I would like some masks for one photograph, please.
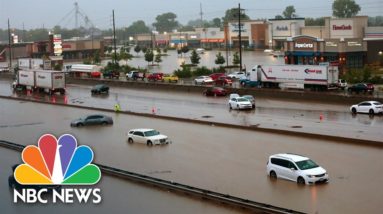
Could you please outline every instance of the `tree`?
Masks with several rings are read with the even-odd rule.
[[[125,30],[130,34],[137,34],[150,33],[150,31],[149,27],[147,27],[144,21],[140,20],[134,22]]]
[[[167,54],[168,49],[165,47],[163,50],[164,54]]]
[[[226,10],[225,17],[222,18],[224,23],[226,23],[230,21],[237,21],[238,19],[238,8],[233,8]],[[246,13],[241,13],[241,20],[250,20],[250,17],[245,14]]]
[[[147,47],[143,47],[142,50],[143,53],[146,53],[148,49]]]
[[[155,59],[155,61],[158,65],[161,61],[162,63],[161,55],[160,54],[156,54]]]
[[[96,65],[97,64],[101,63],[101,59],[99,51],[95,51],[93,59],[93,61]]]
[[[192,64],[197,65],[199,64],[201,58],[195,50],[193,50],[191,54],[191,58],[190,56],[191,62]]]
[[[325,25],[325,21],[323,17],[319,18],[305,18],[305,26],[323,26]]]
[[[122,48],[120,52],[120,58],[121,60],[125,60],[126,62],[127,65],[127,61],[132,59],[132,55],[129,53],[125,51],[126,50]]]
[[[182,53],[186,54],[189,50],[189,47],[187,46],[183,46],[181,49]]]
[[[295,18],[296,16],[295,11],[296,13],[294,6],[290,5],[291,6],[287,6],[285,10],[284,9],[283,14],[284,18],[288,19]]]
[[[361,9],[359,5],[354,2],[356,1],[352,0],[335,0],[333,3],[332,7],[333,11],[333,16],[334,16],[338,18],[349,18],[357,15],[358,13]]]
[[[216,64],[221,66],[226,62],[224,57],[222,55],[220,51],[216,56],[215,63]]]
[[[214,18],[212,21],[212,27],[217,27],[221,28],[222,26],[222,22],[220,18]]]
[[[240,64],[240,59],[238,53],[239,52],[235,52],[233,55],[233,59],[232,63],[235,65],[236,65]]]
[[[138,54],[141,50],[141,47],[137,45],[138,46],[135,46],[134,50],[137,54],[138,56]]]
[[[158,31],[161,33],[166,32],[170,32],[177,28],[179,24],[176,20],[177,17],[176,14],[169,12],[157,16],[156,18],[156,22],[152,24],[156,29]]]
[[[149,62],[147,63],[150,64],[148,63],[153,62],[154,56],[153,51],[150,49],[148,49],[145,53],[145,61]]]
[[[280,20],[285,18],[281,15],[277,15],[276,14],[275,19]]]
[[[160,55],[161,55],[161,49],[158,47],[156,50],[157,54]]]
[[[368,20],[368,26],[383,26],[383,16],[378,16],[374,17],[369,17]]]

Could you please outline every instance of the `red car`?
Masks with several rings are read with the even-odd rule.
[[[203,95],[208,96],[226,96],[228,92],[224,89],[219,87],[213,87],[206,89],[203,93]]]
[[[373,92],[374,90],[374,85],[371,83],[364,83],[367,85],[367,89],[369,92]]]
[[[220,76],[224,76],[226,74],[224,73],[214,73],[208,76],[211,77],[213,80],[214,81],[220,77]]]
[[[231,78],[230,78],[227,76],[221,76],[219,77],[214,81],[216,86],[217,85],[223,86],[228,85],[232,86],[230,85],[232,85],[232,81]]]
[[[148,81],[161,81],[163,77],[163,73],[151,73],[153,74],[149,74],[147,77]]]

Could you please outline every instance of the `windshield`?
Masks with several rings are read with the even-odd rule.
[[[243,98],[238,98],[237,101],[240,102],[248,102],[250,100]]]
[[[299,169],[304,170],[310,169],[318,167],[318,165],[313,161],[309,159],[310,160],[306,160],[297,162],[296,163]]]
[[[144,135],[147,137],[156,136],[154,135],[159,135],[160,133],[158,131],[154,130],[152,130],[144,132]]]
[[[377,105],[383,105],[379,102],[375,102],[372,104]]]
[[[255,99],[251,96],[243,96],[243,98],[250,100],[254,100]]]

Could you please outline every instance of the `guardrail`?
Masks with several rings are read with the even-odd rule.
[[[182,193],[203,199],[225,204],[239,208],[249,210],[258,213],[283,214],[302,214],[303,212],[292,210],[254,201],[233,196],[191,186],[161,179],[145,175],[124,170],[116,168],[95,163],[100,169],[104,173],[112,176],[116,176],[124,179],[138,182],[154,186],[173,191]],[[7,141],[0,140],[0,146],[6,148],[21,152],[26,146]]]

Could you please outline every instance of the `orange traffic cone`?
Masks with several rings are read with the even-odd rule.
[[[321,115],[319,117],[320,121],[322,121],[324,117],[323,118],[323,114],[319,114]]]
[[[156,114],[156,109],[153,105],[152,110],[152,114]]]

